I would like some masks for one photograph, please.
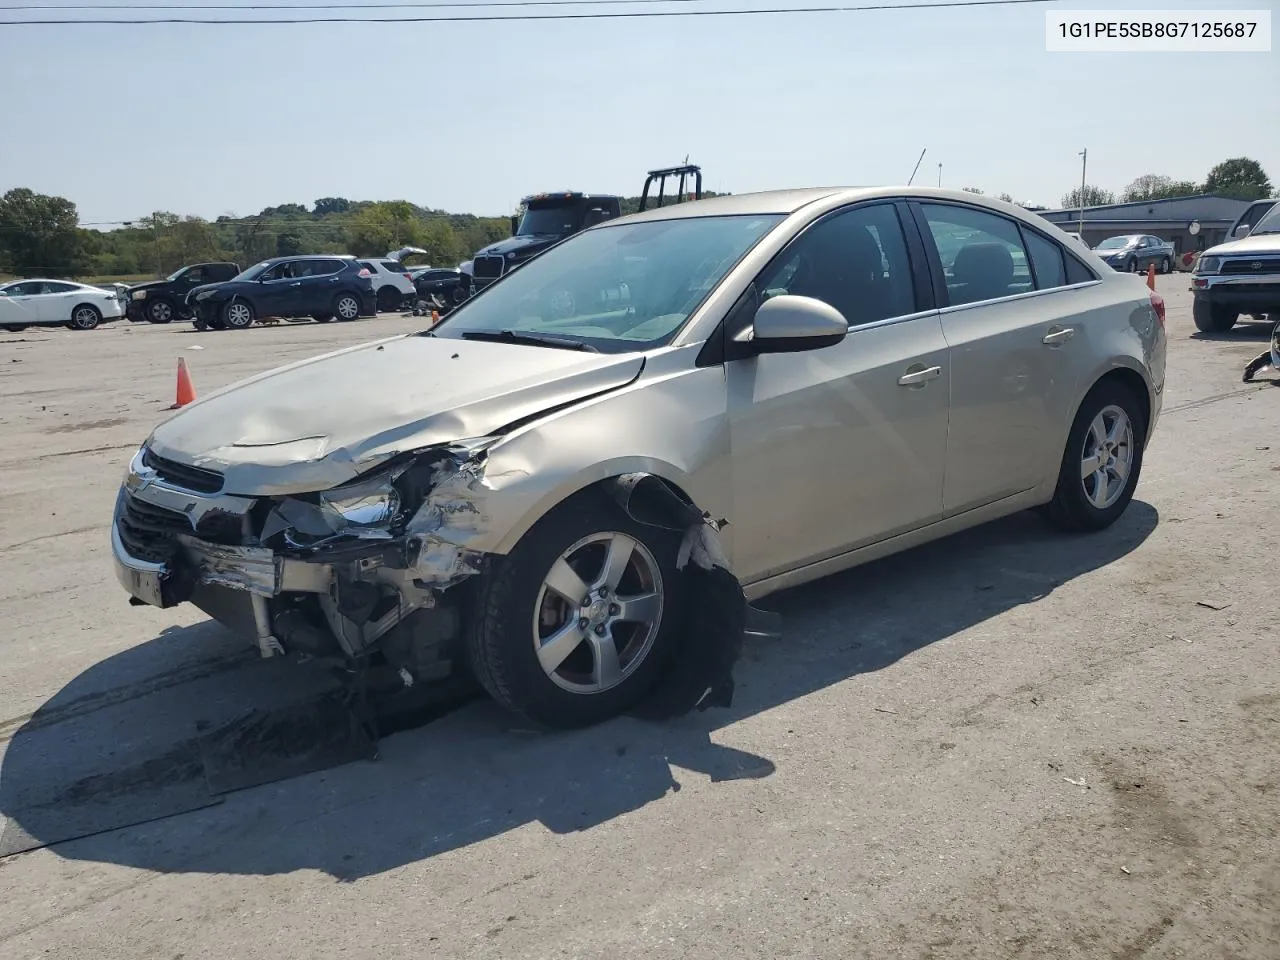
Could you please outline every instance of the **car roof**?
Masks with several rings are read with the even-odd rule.
[[[330,259],[354,260],[359,259],[353,255],[347,254],[312,253],[269,258],[258,263],[265,264],[273,264],[308,259],[315,259],[319,258]]]
[[[819,204],[826,209],[861,200],[903,198],[922,200],[952,200],[1028,219],[1035,218],[1036,214],[1016,205],[983,195],[942,188],[890,185],[886,186],[843,186],[802,188],[727,195],[672,204],[613,220],[593,229],[619,224],[655,220],[738,215],[790,215],[811,204]]]
[[[76,286],[90,286],[77,281],[63,279],[39,277],[29,277],[25,278],[18,278],[11,280],[0,282],[0,286],[8,286],[12,284],[34,282],[64,283]]]

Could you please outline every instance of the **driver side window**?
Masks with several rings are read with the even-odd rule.
[[[819,299],[838,310],[853,327],[914,313],[917,309],[905,236],[894,205],[878,203],[831,214],[808,228],[765,270],[759,285],[761,301],[784,293]]]

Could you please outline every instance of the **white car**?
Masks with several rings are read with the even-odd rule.
[[[0,329],[19,331],[31,326],[53,326],[62,325],[74,330],[92,330],[102,322],[119,319],[124,315],[125,305],[116,293],[99,287],[62,280],[26,279],[0,285]]]
[[[358,262],[370,271],[374,288],[377,310],[381,312],[389,312],[399,309],[406,300],[416,299],[416,288],[409,270],[399,260],[388,257],[363,259]]]

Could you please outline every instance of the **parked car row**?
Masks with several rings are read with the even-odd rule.
[[[61,326],[80,331],[93,330],[101,324],[121,318],[125,313],[124,303],[117,292],[86,284],[60,280],[34,278],[0,283],[0,329],[15,332],[34,326]]]

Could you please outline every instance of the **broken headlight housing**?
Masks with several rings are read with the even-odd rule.
[[[380,468],[366,476],[323,492],[282,498],[274,503],[263,524],[260,540],[265,543],[280,537],[288,547],[304,550],[318,548],[340,539],[386,540],[399,536],[428,499],[430,492],[440,480],[452,474],[464,463],[480,455],[499,438],[480,436],[417,452],[393,466]]]

